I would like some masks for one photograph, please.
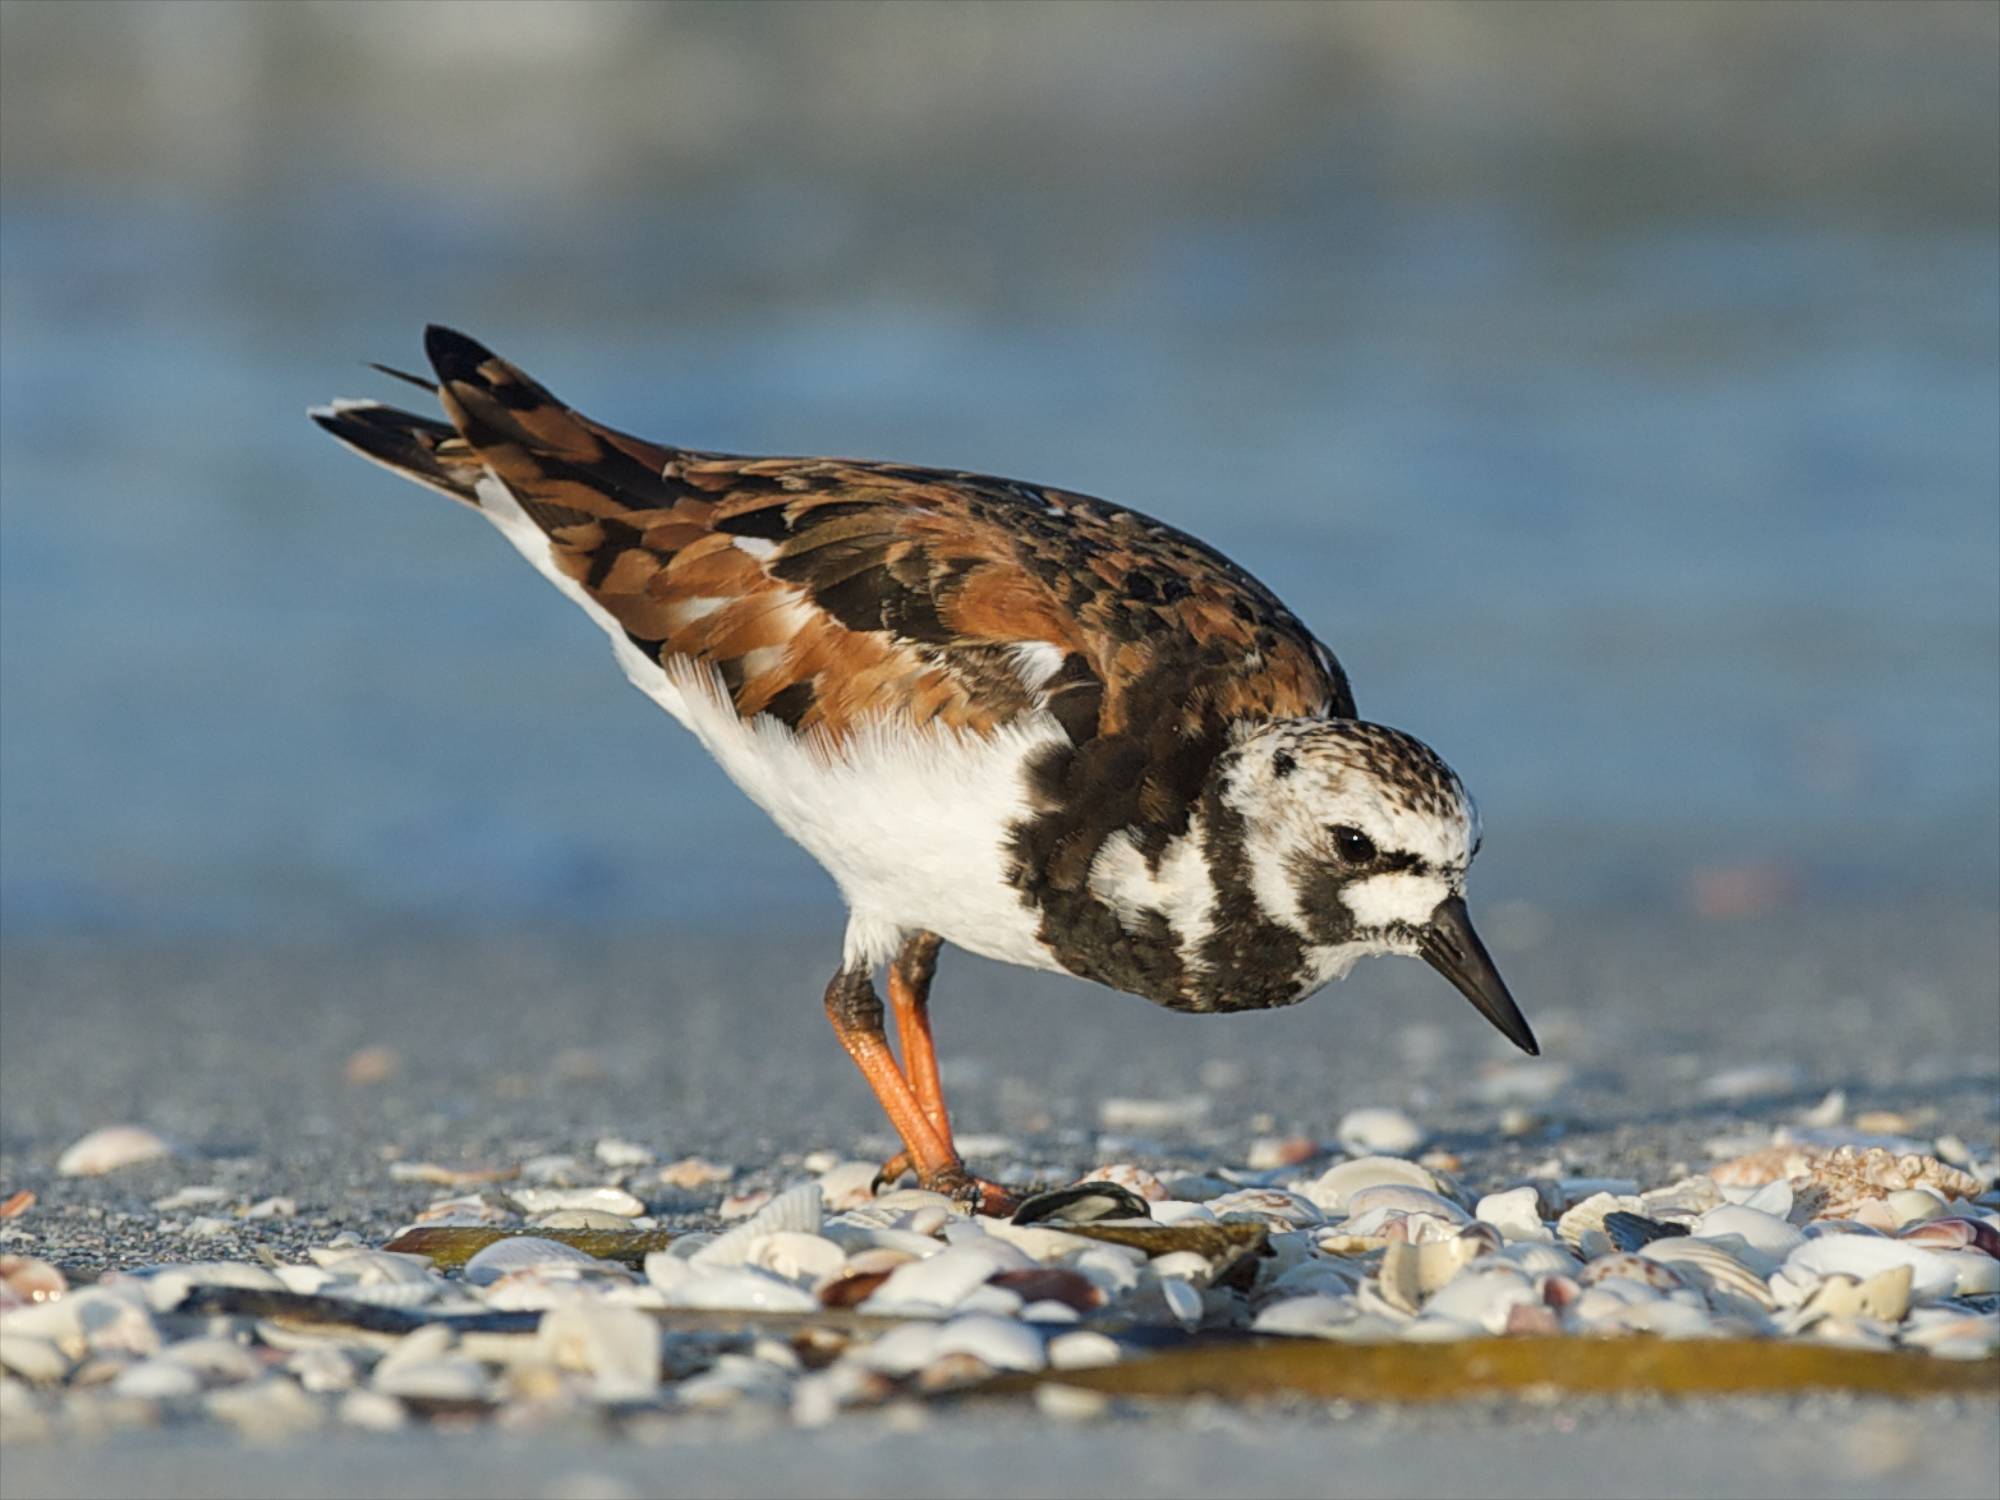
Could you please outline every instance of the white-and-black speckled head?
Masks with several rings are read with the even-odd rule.
[[[1532,1051],[1532,1039],[1465,915],[1464,882],[1482,838],[1477,810],[1458,777],[1426,744],[1401,731],[1362,720],[1284,720],[1245,733],[1229,752],[1222,802],[1242,818],[1243,850],[1250,884],[1265,915],[1302,935],[1321,982],[1342,975],[1361,957],[1386,954],[1421,956],[1445,973],[1502,1031]]]

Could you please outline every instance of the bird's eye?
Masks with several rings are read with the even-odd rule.
[[[1343,861],[1351,865],[1364,865],[1374,860],[1377,854],[1376,846],[1368,836],[1352,826],[1340,825],[1332,830],[1336,850]]]

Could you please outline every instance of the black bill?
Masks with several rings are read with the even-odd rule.
[[[1421,956],[1460,990],[1485,1017],[1511,1041],[1529,1055],[1540,1055],[1537,1040],[1473,927],[1463,897],[1454,896],[1439,905],[1418,939]]]

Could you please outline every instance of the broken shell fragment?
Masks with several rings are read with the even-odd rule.
[[[133,1125],[112,1125],[89,1133],[67,1148],[56,1161],[56,1172],[62,1176],[91,1176],[102,1175],[121,1168],[173,1154],[174,1148],[164,1137],[144,1127]]]

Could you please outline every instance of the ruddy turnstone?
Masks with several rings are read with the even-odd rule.
[[[737,785],[831,872],[850,909],[842,960],[823,997],[838,1039],[865,1076],[906,1149],[883,1169],[1006,1211],[1008,1191],[970,1176],[955,1149],[927,1006],[940,944],[1093,981],[1187,1012],[1225,1012],[1294,1004],[1370,954],[1421,955],[1524,1051],[1537,1051],[1532,1034],[1468,919],[1463,885],[1480,840],[1477,812],[1457,776],[1423,742],[1360,718],[1337,660],[1264,585],[1195,538],[1123,506],[1035,484],[892,463],[725,455],[646,442],[593,422],[467,336],[433,326],[425,339],[437,382],[377,367],[436,393],[448,422],[371,401],[338,400],[313,419],[361,455],[477,511],[606,632],[627,678],[697,736]],[[891,1054],[873,974],[884,965],[902,1060]]]

